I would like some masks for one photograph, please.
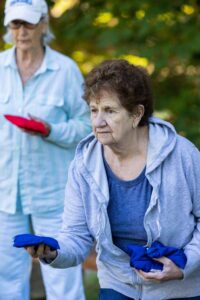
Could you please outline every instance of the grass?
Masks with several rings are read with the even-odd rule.
[[[41,273],[38,261],[36,259],[33,264],[33,267],[31,281],[31,300],[46,300],[45,296],[44,287],[42,282]],[[99,286],[97,276],[95,271],[88,269],[83,271],[84,287],[85,288],[86,300],[98,300],[98,294]]]
[[[99,286],[97,277],[96,272],[97,271],[87,270],[85,271],[84,272],[84,283],[86,298],[86,300],[98,300],[98,294]]]

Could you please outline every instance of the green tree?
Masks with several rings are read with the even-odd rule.
[[[58,1],[48,1],[51,8],[51,26],[57,39],[51,45],[56,49],[74,58],[78,63],[85,75],[95,65],[105,59],[114,58],[125,58],[132,62],[145,65],[151,74],[156,102],[155,107],[157,113],[173,122],[179,132],[187,137],[200,147],[200,119],[199,115],[200,107],[200,68],[199,64],[200,60],[200,0],[177,0],[171,1],[131,0],[127,1],[115,0],[80,0],[73,6],[57,18],[54,8]],[[3,10],[3,2],[0,6],[1,15]]]

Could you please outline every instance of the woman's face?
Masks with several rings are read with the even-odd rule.
[[[25,25],[31,25],[28,23],[24,22],[20,20],[14,20],[13,23],[21,23],[19,28],[13,28],[10,24],[9,29],[10,31],[12,36],[13,42],[16,46],[16,48],[23,51],[27,51],[33,49],[35,49],[42,46],[42,37],[44,31],[45,31],[47,24],[42,21],[41,21],[37,24],[32,27],[34,28],[28,28],[30,27]]]
[[[101,144],[105,145],[109,145],[120,144],[128,140],[133,132],[133,118],[121,104],[116,94],[112,93],[105,92],[101,93],[101,96],[97,99],[95,98],[90,101],[91,120],[94,134]]]

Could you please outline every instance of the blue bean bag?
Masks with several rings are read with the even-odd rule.
[[[33,246],[37,246],[40,244],[44,244],[50,247],[51,250],[56,250],[60,248],[60,247],[57,240],[53,238],[49,237],[33,235],[34,234],[18,234],[20,235],[16,235],[14,238],[13,246],[16,247],[20,248],[21,247]]]
[[[139,270],[142,270],[146,272],[149,272],[153,270],[161,270],[161,272],[163,268],[163,264],[152,259],[157,258],[164,256],[168,258],[174,262],[178,267],[184,269],[185,266],[187,261],[186,255],[184,253],[183,249],[181,249],[174,247],[168,247],[157,241],[156,241],[152,243],[151,247],[148,248],[144,246],[132,244],[128,246],[128,253],[130,256],[130,265],[135,268]]]

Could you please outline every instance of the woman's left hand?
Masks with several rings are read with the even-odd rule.
[[[152,272],[145,272],[141,270],[136,270],[137,273],[146,281],[151,281],[157,283],[159,283],[170,280],[179,280],[183,278],[183,273],[181,269],[174,264],[171,260],[166,257],[156,258],[155,260],[162,263],[163,265],[163,269],[161,272],[160,270]]]
[[[29,118],[32,120],[38,121],[42,123],[46,129],[48,133],[45,135],[41,133],[35,131],[23,129],[21,128],[22,131],[31,135],[37,135],[41,136],[46,137],[50,134],[51,130],[51,126],[45,121],[40,118],[34,116],[30,114],[28,114]]]

